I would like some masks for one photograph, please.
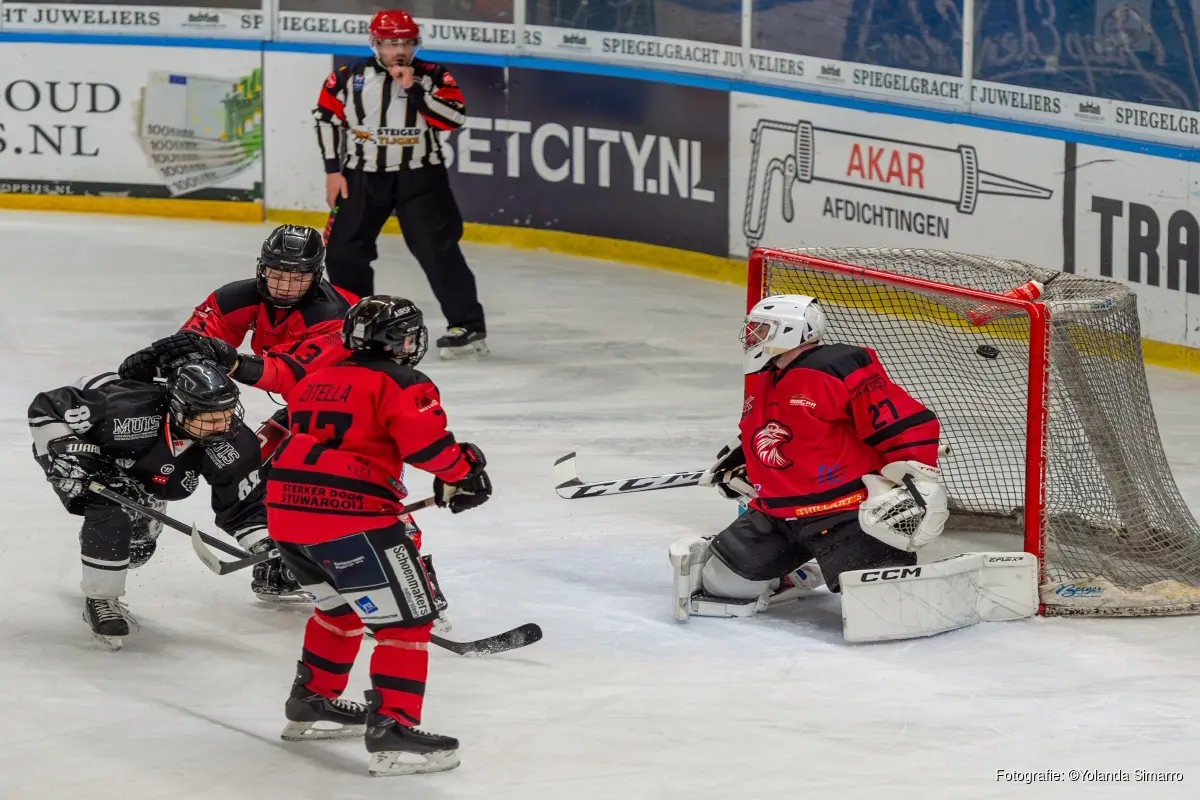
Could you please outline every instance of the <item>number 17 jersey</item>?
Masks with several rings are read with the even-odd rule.
[[[396,523],[406,493],[398,478],[406,462],[451,483],[463,479],[471,470],[447,424],[438,389],[424,373],[386,358],[356,353],[340,363],[322,368],[300,379],[289,396],[289,426],[292,434],[276,453],[267,480],[268,531],[275,540],[309,545]]]

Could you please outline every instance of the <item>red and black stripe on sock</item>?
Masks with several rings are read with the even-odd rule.
[[[338,698],[345,689],[365,631],[362,622],[349,606],[343,606],[330,613],[316,608],[306,627],[302,657],[302,661],[312,672],[313,678],[306,686],[310,691],[328,698]]]
[[[432,622],[420,626],[383,628],[376,631],[376,645],[370,665],[372,687],[380,695],[382,706],[378,713],[392,717],[401,725],[415,728],[420,722],[428,669],[428,646],[431,638]]]

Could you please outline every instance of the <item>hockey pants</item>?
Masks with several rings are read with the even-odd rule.
[[[388,218],[394,213],[399,223],[406,245],[424,271],[449,326],[485,332],[484,311],[478,300],[476,280],[458,245],[463,233],[463,221],[444,167],[429,166],[392,172],[344,171],[349,193],[331,212],[326,230],[327,246],[326,266],[330,283],[362,298],[375,293],[373,262],[378,256],[377,239]]]

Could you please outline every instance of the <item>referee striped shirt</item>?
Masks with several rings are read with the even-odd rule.
[[[370,57],[341,67],[330,75],[321,90],[314,113],[318,138],[327,173],[336,173],[344,168],[372,172],[396,171],[443,164],[438,132],[456,129],[466,123],[465,106],[461,92],[451,74],[441,66],[418,59],[413,60],[414,82],[410,90],[403,89],[374,58]]]

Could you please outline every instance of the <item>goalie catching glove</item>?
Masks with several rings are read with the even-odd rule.
[[[942,484],[939,469],[915,461],[891,462],[883,467],[880,475],[868,474],[862,478],[869,496],[859,507],[859,522],[864,532],[884,543],[907,552],[914,552],[940,535],[949,516],[947,492]]]
[[[705,486],[714,486],[722,496],[731,499],[753,498],[758,495],[748,481],[746,470],[746,456],[739,434],[720,450],[714,463],[700,477],[698,485]]]
[[[452,513],[457,513],[480,506],[487,501],[492,492],[492,485],[485,470],[486,460],[481,450],[474,444],[464,443],[460,445],[462,455],[471,469],[462,479],[452,483],[445,482],[440,478],[435,477],[433,489],[436,504],[440,507],[448,507]]]

